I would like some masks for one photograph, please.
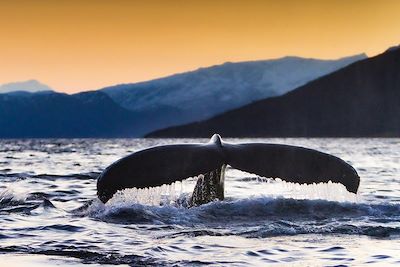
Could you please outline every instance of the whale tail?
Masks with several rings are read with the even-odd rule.
[[[360,179],[354,168],[343,160],[334,156],[314,150],[301,147],[275,144],[256,143],[232,144],[223,142],[219,135],[214,135],[208,144],[188,144],[159,146],[139,151],[117,161],[104,170],[98,179],[97,186],[99,200],[105,203],[119,190],[136,187],[140,188],[160,186],[200,175],[204,175],[202,182],[197,183],[192,199],[195,204],[202,204],[213,199],[223,199],[224,166],[229,165],[234,168],[268,178],[279,178],[286,181],[300,184],[325,183],[330,181],[343,184],[349,192],[356,193],[358,189]]]

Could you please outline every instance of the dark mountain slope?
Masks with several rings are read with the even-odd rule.
[[[5,94],[0,94],[0,138],[17,138],[40,137],[44,138],[53,137],[122,137],[131,136],[135,129],[135,113],[131,112],[120,107],[115,103],[105,93],[99,92],[89,92],[71,95],[49,92],[51,93],[21,95]]]
[[[375,57],[356,62],[340,70],[311,82],[282,96],[258,101],[238,109],[233,110],[205,121],[169,128],[151,133],[147,137],[207,137],[214,133],[219,133],[223,136],[250,137],[268,137],[277,136],[288,137],[293,136],[316,137],[364,137],[381,136],[400,137],[400,65],[400,49],[393,49]]]

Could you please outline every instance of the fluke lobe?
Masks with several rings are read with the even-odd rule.
[[[234,168],[268,178],[279,178],[285,181],[302,184],[323,183],[331,182],[343,184],[349,192],[356,193],[359,186],[360,178],[353,167],[341,159],[332,155],[301,147],[277,144],[257,143],[232,144],[224,142],[218,134],[214,134],[209,142],[205,144],[182,144],[158,146],[138,151],[115,162],[105,169],[100,175],[97,182],[97,195],[104,204],[119,190],[127,188],[137,188],[154,187],[179,181],[192,177],[203,175],[198,180],[191,198],[191,205],[200,205],[217,199],[222,200],[224,196],[224,175],[226,164]]]

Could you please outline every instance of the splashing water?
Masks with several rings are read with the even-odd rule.
[[[107,205],[115,205],[119,203],[139,204],[152,206],[167,205],[183,205],[190,196],[190,192],[189,188],[194,188],[194,182],[199,177],[195,177],[181,182],[179,181],[168,185],[164,185],[157,187],[144,188],[140,189],[136,188],[129,188],[122,190],[118,191],[107,203]]]
[[[340,184],[330,182],[307,185],[303,184],[289,183],[279,179],[275,180],[256,176],[254,179],[247,179],[248,183],[252,182],[258,189],[259,195],[266,196],[272,198],[279,198],[283,196],[286,198],[298,199],[323,200],[343,202],[358,202],[360,197],[355,194],[348,192],[344,186]],[[141,205],[158,206],[169,205],[181,207],[188,207],[188,201],[193,191],[194,185],[199,178],[204,176],[201,175],[182,181],[175,182],[169,185],[139,189],[135,188],[128,188],[117,192],[107,204],[110,205],[117,205],[118,203],[143,204]],[[253,190],[251,197],[257,197]],[[229,199],[229,192],[226,191],[228,199]]]
[[[261,188],[259,189],[269,193],[263,195],[274,197],[283,197],[297,199],[304,199],[317,200],[317,199],[333,201],[344,202],[358,202],[358,195],[348,192],[345,187],[341,184],[329,182],[327,183],[310,184],[310,185],[305,184],[291,183],[283,181],[279,179],[276,180],[268,179],[261,177],[256,177],[256,182]]]

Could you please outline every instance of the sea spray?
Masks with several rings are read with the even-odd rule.
[[[107,203],[107,205],[112,205],[123,202],[124,203],[138,204],[154,206],[172,205],[185,206],[185,202],[189,199],[192,191],[194,187],[196,181],[199,176],[182,181],[178,181],[171,184],[164,185],[156,187],[136,188],[130,188],[118,191]]]

